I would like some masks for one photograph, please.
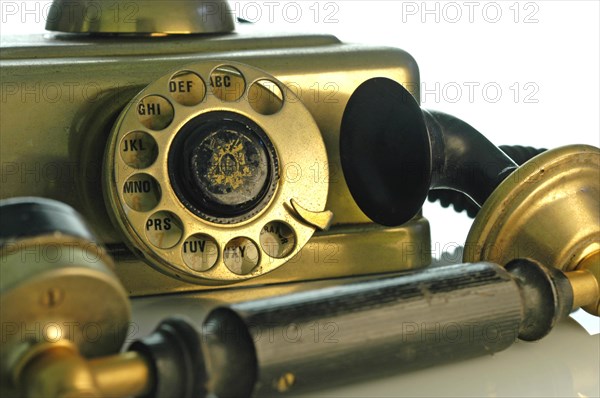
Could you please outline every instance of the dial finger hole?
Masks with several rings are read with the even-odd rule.
[[[138,102],[137,109],[137,114],[139,122],[146,127],[153,130],[161,130],[170,125],[174,117],[174,109],[171,103],[164,97],[156,95],[149,95]]]
[[[283,94],[278,85],[271,81],[266,79],[262,79],[257,81],[251,85],[248,94],[248,100],[252,108],[258,113],[264,115],[272,115],[280,111],[283,106]]]
[[[185,240],[182,246],[182,256],[185,263],[189,268],[195,271],[207,271],[215,265],[219,256],[219,250],[217,242],[211,237],[205,234],[196,234]]]
[[[155,213],[147,219],[145,227],[145,233],[149,242],[157,248],[166,249],[173,247],[180,241],[183,233],[183,229],[181,221],[173,213],[166,211],[160,211]]]
[[[233,102],[239,100],[245,92],[246,85],[245,80],[241,72],[232,66],[219,66],[213,70],[210,76],[210,83],[213,94],[222,101]]]
[[[259,238],[261,247],[266,254],[273,258],[283,258],[288,256],[293,250],[296,244],[296,235],[294,230],[286,223],[279,221],[273,221],[266,224],[260,232],[260,238]]]
[[[223,255],[223,261],[227,268],[232,272],[239,275],[245,275],[251,273],[258,264],[260,259],[259,249],[253,241],[244,237],[238,237],[229,241],[225,247]]]
[[[180,71],[171,78],[169,82],[169,92],[171,93],[171,97],[178,103],[185,106],[193,106],[198,104],[203,101],[206,93],[206,88],[202,79],[196,74],[190,71]]]
[[[136,211],[144,212],[152,210],[159,203],[161,196],[161,191],[158,183],[152,176],[142,173],[131,176],[123,185],[123,197],[128,207]]]
[[[138,131],[136,132],[128,133],[121,141],[119,149],[122,160],[130,167],[139,169],[148,167],[153,164],[156,159],[158,154],[158,150],[156,142],[153,137],[144,132]]]

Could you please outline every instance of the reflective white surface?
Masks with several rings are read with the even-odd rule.
[[[539,342],[531,343],[519,341],[506,350],[491,356],[486,356],[455,363],[451,363],[383,379],[375,379],[364,383],[323,391],[308,396],[315,397],[598,397],[600,393],[599,381],[600,369],[600,336],[591,336],[572,319],[561,324],[548,336]]]

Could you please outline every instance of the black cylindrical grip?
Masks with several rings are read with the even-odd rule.
[[[255,396],[277,395],[290,390],[297,391],[344,383],[378,375],[384,375],[504,350],[517,339],[521,317],[521,305],[519,287],[502,267],[487,263],[437,267],[396,277],[370,280],[323,289],[313,292],[309,291],[233,305],[213,311],[207,320],[213,333],[221,332],[219,350],[223,350],[227,339],[238,343],[237,350],[243,349],[256,358],[257,378],[253,392]],[[214,369],[208,373],[231,373],[224,361],[221,369]],[[230,326],[238,324],[243,329],[236,332]],[[248,343],[240,345],[240,340]]]

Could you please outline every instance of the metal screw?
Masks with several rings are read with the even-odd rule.
[[[64,299],[64,293],[62,289],[56,288],[50,288],[41,295],[41,305],[48,308],[56,307],[62,303]]]
[[[280,377],[276,382],[276,388],[278,392],[282,393],[287,391],[294,385],[295,381],[295,377],[293,373],[288,372],[280,376]]]

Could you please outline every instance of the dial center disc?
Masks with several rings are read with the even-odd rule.
[[[228,224],[242,221],[251,217],[267,205],[275,190],[278,181],[277,158],[274,147],[262,129],[255,123],[242,115],[231,112],[218,111],[203,114],[191,120],[178,133],[169,152],[169,174],[173,188],[181,202],[196,215],[213,222]]]

